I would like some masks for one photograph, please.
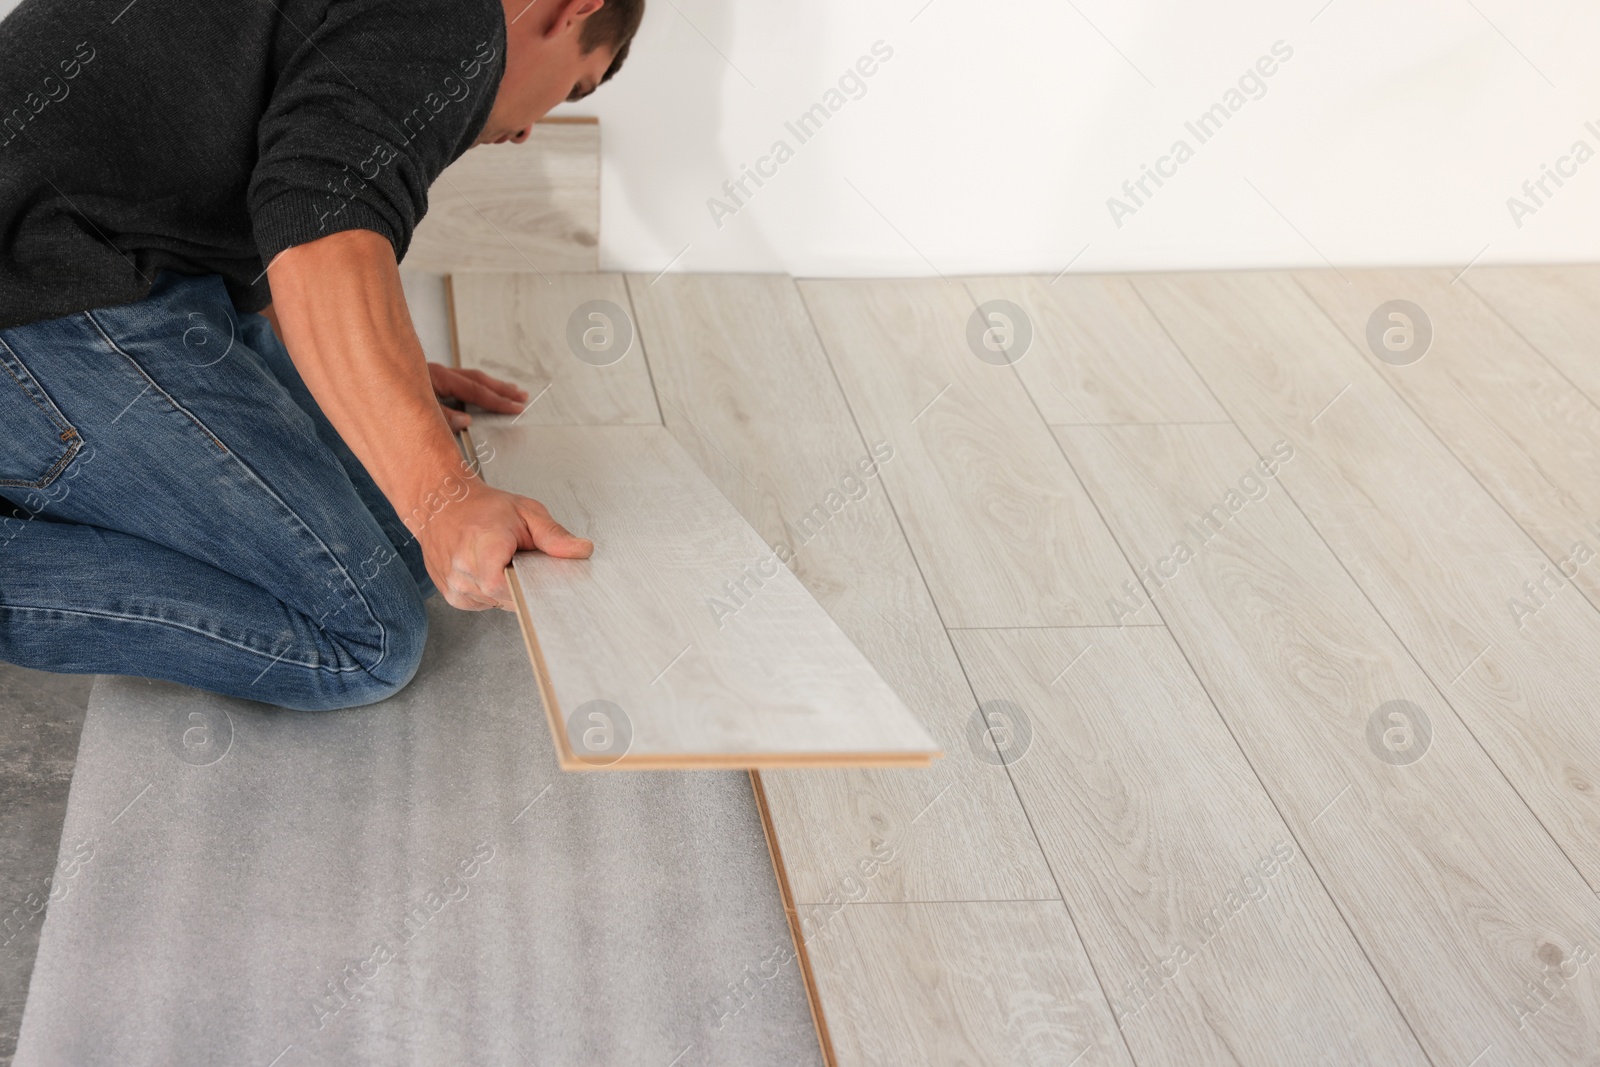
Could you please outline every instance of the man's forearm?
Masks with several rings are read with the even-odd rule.
[[[424,355],[407,310],[392,247],[386,238],[370,230],[344,231],[285,251],[269,267],[275,325],[300,374],[321,408],[403,519],[429,513],[428,502],[458,485],[462,476],[461,457],[433,391]]]

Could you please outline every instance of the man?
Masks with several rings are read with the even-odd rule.
[[[415,674],[427,633],[424,600],[437,588],[458,609],[511,608],[503,569],[519,548],[582,559],[593,545],[562,528],[537,501],[492,489],[465,470],[440,397],[516,413],[527,393],[483,374],[426,364],[407,312],[397,270],[436,176],[471,145],[525,140],[533,122],[562,100],[581,98],[617,72],[642,17],[643,0],[293,0],[213,4],[166,0],[25,0],[0,26],[0,154],[0,619],[0,659],[45,670],[143,675],[294,708],[331,709],[383,700]]]

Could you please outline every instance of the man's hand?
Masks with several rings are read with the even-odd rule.
[[[494,413],[517,414],[523,410],[528,397],[527,391],[511,383],[494,378],[480,370],[451,368],[437,363],[429,362],[427,367],[435,395],[442,399],[456,399]],[[443,411],[452,431],[458,431],[470,426],[472,420],[469,414],[444,406]]]
[[[449,603],[461,609],[512,608],[503,572],[517,549],[540,549],[554,556],[587,557],[593,545],[564,531],[537,501],[496,490],[465,472],[406,306],[392,246],[384,236],[368,230],[347,230],[287,249],[268,266],[277,329],[299,372],[321,408],[422,545],[430,577]],[[520,411],[521,405],[471,373],[442,369],[454,396],[475,384],[502,397],[498,408],[481,402],[489,397],[479,391],[460,397],[493,410]]]
[[[552,518],[546,508],[535,500],[491,488],[475,477],[462,477],[427,506],[432,512],[402,516],[421,544],[430,575],[448,603],[463,610],[515,609],[505,577],[505,567],[516,551],[536,549],[562,558],[586,558],[593,552],[592,542],[574,536]]]

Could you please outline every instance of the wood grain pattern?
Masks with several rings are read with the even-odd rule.
[[[1499,1062],[1566,1062],[1600,1036],[1594,976],[1584,971],[1565,996],[1545,1007],[1525,987],[1548,973],[1549,959],[1569,959],[1600,932],[1600,903],[1278,483],[1315,460],[1304,443],[1286,460],[1269,447],[1260,451],[1275,476],[1261,476],[1258,456],[1232,427],[1166,427],[1057,430],[1070,456],[1134,559],[1167,555],[1180,538],[1194,554],[1155,594],[1168,625],[1304,851],[1434,1062],[1465,1063],[1493,1044]],[[1196,523],[1227,486],[1240,493],[1241,508],[1213,529]],[[1394,721],[1378,710],[1395,699],[1413,702],[1429,723],[1425,733],[1415,713]]]
[[[1160,628],[1116,628],[965,631],[953,636],[978,693],[990,706],[1029,724],[1029,733],[1008,746],[1007,758],[1131,1051],[1140,1062],[1275,1064],[1315,1061],[1330,1054],[1336,1062],[1426,1063],[1426,1059],[1240,750],[1167,631]]]
[[[635,335],[623,354],[583,349],[583,332],[595,329],[594,341],[620,347],[634,331],[626,286],[620,274],[537,275],[525,273],[453,275],[451,286],[461,364],[519,384],[530,392],[530,405],[519,418],[519,424],[546,425],[659,424],[661,420],[648,370]],[[580,358],[569,339],[576,318],[579,346],[589,358]],[[597,301],[606,301],[611,307],[591,306]]]
[[[840,1067],[1014,1067],[1024,1065],[1133,1066],[1064,907],[1058,902],[994,902],[986,903],[863,904],[846,907],[811,944],[825,1003],[849,1005],[850,1011],[833,1013],[829,1022]],[[880,950],[881,946],[907,940],[922,947],[915,957]]]
[[[768,544],[789,547],[795,574],[933,734],[948,755],[928,771],[766,772],[763,777],[797,901],[817,904],[840,894],[842,879],[857,877],[856,862],[892,840],[898,858],[874,871],[867,900],[1047,899],[1059,896],[1004,768],[977,758],[965,736],[976,704],[879,481],[879,468],[900,462],[892,452],[880,461],[856,429],[791,279],[781,276],[671,275],[657,279],[629,278],[642,338],[670,431]]]
[[[1013,364],[1047,423],[1058,425],[1226,421],[1226,417],[1141,300],[1128,278],[1117,276],[1068,275],[1055,279],[1028,276],[971,278],[966,284],[975,301],[1007,300],[1022,308],[1031,323],[1032,339],[1028,351]]]
[[[1600,264],[1573,264],[1542,266],[1475,267],[1463,276],[1460,284],[1469,286],[1595,403],[1600,405]]]
[[[476,271],[592,272],[598,270],[600,133],[596,123],[537,122],[525,143],[473,147],[443,172],[429,190],[429,210],[416,229],[403,264],[417,270],[453,273]]]
[[[1343,279],[1329,272],[1301,272],[1295,276],[1381,376],[1400,394],[1555,563],[1570,559],[1571,581],[1595,603],[1600,604],[1600,565],[1582,565],[1600,557],[1600,409],[1471,291],[1453,283],[1450,271],[1347,271]],[[1400,297],[1420,306],[1432,324],[1431,346],[1419,361],[1397,367],[1372,354],[1365,335],[1369,318],[1380,305]],[[1566,583],[1549,587],[1554,596]]]
[[[1011,368],[982,362],[967,346],[967,325],[976,308],[962,287],[934,281],[815,281],[799,286],[852,409],[867,439],[891,441],[898,457],[882,476],[945,624],[952,627],[1115,624],[1107,602],[1132,575]]]
[[[505,416],[481,419],[473,435],[490,449],[482,464],[489,483],[539,500],[597,545],[590,560],[558,560],[536,553],[520,553],[513,562],[555,726],[599,700],[615,706],[597,709],[632,726],[631,744],[615,750],[609,740],[596,741],[598,761],[573,752],[566,729],[555,733],[567,769],[734,766],[925,764],[938,748],[902,703],[813,599],[661,427],[513,427]]]
[[[1137,283],[1163,322],[1259,452],[1280,438],[1294,444],[1299,458],[1279,476],[1307,516],[1592,888],[1600,885],[1600,736],[1594,727],[1593,694],[1600,689],[1600,615],[1580,596],[1552,596],[1532,619],[1519,619],[1507,606],[1547,561],[1538,548],[1377,375],[1292,279],[1282,274],[1148,277]]]

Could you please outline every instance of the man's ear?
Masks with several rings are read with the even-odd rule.
[[[588,17],[600,9],[604,4],[604,0],[564,0],[556,15],[546,31],[546,36],[552,38],[557,37],[570,30],[581,31],[584,23]]]

